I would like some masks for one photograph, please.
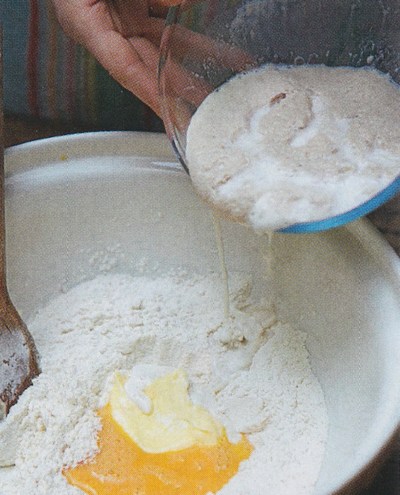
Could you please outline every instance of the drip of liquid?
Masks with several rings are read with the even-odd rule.
[[[212,212],[213,223],[216,242],[218,253],[221,274],[223,286],[224,306],[224,315],[227,320],[230,315],[229,288],[229,281],[228,272],[226,264],[225,253],[220,220],[216,214]]]
[[[274,231],[266,231],[265,234],[267,241],[266,251],[264,256],[265,264],[265,271],[266,279],[270,285],[272,285],[273,271],[274,258],[272,250],[272,244],[274,235]]]

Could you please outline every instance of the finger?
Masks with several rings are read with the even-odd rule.
[[[140,35],[140,31],[143,24],[149,18],[149,12],[147,0],[136,0],[132,1],[122,0],[112,0],[112,6],[110,10],[116,30],[120,32],[123,36],[127,37],[135,35]]]
[[[217,67],[228,68],[234,71],[241,71],[255,64],[255,58],[250,54],[244,50],[232,44],[222,41],[216,40],[208,36],[187,29],[183,26],[177,24],[175,25],[167,26],[163,35],[164,42],[168,43],[172,54],[176,59],[185,60],[195,59],[200,62],[202,61],[213,64]]]
[[[149,106],[160,116],[160,113],[156,75],[149,70],[144,61],[145,57],[141,58],[132,45],[124,36],[115,30],[114,20],[111,14],[112,10],[105,2],[95,2],[87,0],[86,7],[79,9],[80,2],[72,0],[68,2],[57,0],[55,4],[59,20],[69,35],[88,49],[105,69],[124,87],[136,95]]]
[[[151,108],[160,116],[157,81],[157,73],[149,69],[148,63],[154,55],[153,51],[143,50],[140,56],[135,49],[135,44],[127,40],[120,34],[112,30],[105,30],[92,35],[86,44],[87,48],[92,52],[101,65],[109,72],[111,76],[125,88],[133,93]]]
[[[112,0],[113,9],[114,9],[118,12],[122,19],[127,18],[129,19],[134,16],[141,18],[148,16],[148,0]]]
[[[163,1],[157,0],[149,0],[148,5],[149,11],[149,15],[152,17],[160,18],[162,19],[166,19],[169,10],[171,6],[162,2]]]
[[[129,39],[130,44],[131,43],[139,57],[143,60],[147,67],[150,72],[153,73],[155,78],[157,77],[159,56],[159,49],[152,42],[145,38],[135,36]]]
[[[164,19],[147,17],[147,18],[136,19],[131,22],[127,22],[126,16],[122,26],[122,21],[118,19],[118,15],[114,13],[113,18],[116,18],[114,23],[117,31],[121,32],[125,38],[142,37],[146,38],[152,42],[155,46],[160,46],[163,31],[165,27],[165,23]]]
[[[162,86],[161,91],[168,99],[172,96],[176,98],[178,97],[197,107],[201,104],[201,102],[213,91],[213,86],[202,78],[186,69],[178,62],[171,57],[170,56],[164,65],[159,69],[162,71],[160,83]]]
[[[176,95],[193,105],[198,106],[211,91],[212,87],[203,80],[194,76],[174,61],[172,59],[168,66],[168,75],[163,79],[167,83],[165,87],[167,93]],[[130,41],[135,50],[144,62],[150,72],[154,74],[154,78],[157,78],[159,63],[159,51],[157,47],[147,39],[143,38],[133,37]]]
[[[149,0],[148,3],[150,8],[154,9],[163,8],[169,8],[173,6],[179,5],[183,1],[181,0]]]
[[[194,111],[212,90],[212,87],[200,78],[196,77],[187,71],[171,59],[168,66],[168,74],[164,74],[162,81],[163,86],[162,90],[163,96],[163,100],[160,104],[162,118],[166,117],[171,111],[176,115],[179,114],[179,123],[176,122],[177,125],[188,125],[190,118]],[[130,41],[139,55],[145,62],[150,72],[155,74],[158,72],[159,58],[159,51],[157,47],[148,40],[144,38],[133,37]]]
[[[223,41],[218,41],[201,33],[197,33],[177,24],[166,26],[163,19],[154,18],[150,18],[142,24],[139,32],[132,33],[151,40],[154,45],[161,46],[161,39],[168,47],[169,51],[177,61],[183,62],[193,60],[197,62],[207,61],[208,64],[211,60],[217,66],[228,68],[237,72],[247,69],[254,65],[255,59],[251,54],[232,44],[227,43]]]

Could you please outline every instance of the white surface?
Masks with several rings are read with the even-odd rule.
[[[102,272],[133,272],[140,264],[142,271],[157,264],[161,272],[184,265],[188,269],[208,271],[210,267],[219,270],[211,219],[208,211],[194,195],[188,177],[175,164],[165,136],[108,133],[63,138],[32,143],[15,148],[6,154],[7,176],[7,239],[9,288],[15,304],[25,318],[55,293]],[[360,222],[345,229],[312,235],[276,235],[273,244],[276,256],[275,274],[276,290],[284,302],[278,309],[281,316],[308,333],[308,347],[312,357],[312,364],[325,392],[331,422],[328,450],[315,495],[326,495],[336,489],[361,469],[390,437],[398,424],[400,415],[400,338],[400,272],[398,259],[384,241],[366,223]],[[238,225],[223,224],[228,268],[252,272],[257,281],[267,241]],[[269,290],[259,278],[258,290]]]

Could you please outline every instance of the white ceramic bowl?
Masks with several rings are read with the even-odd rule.
[[[6,167],[8,280],[12,298],[24,318],[56,293],[104,270],[133,272],[138,259],[147,258],[149,268],[157,264],[160,271],[184,265],[189,270],[201,271],[219,267],[210,213],[192,191],[190,180],[175,161],[165,135],[126,133],[99,133],[64,137],[30,143],[7,150]],[[307,235],[276,234],[274,243],[276,291],[282,301],[278,308],[280,316],[306,332],[313,368],[321,383],[325,394],[330,420],[328,447],[315,494],[324,495],[352,490],[367,478],[394,436],[400,417],[400,262],[381,236],[366,222],[362,221],[334,231]],[[262,255],[265,251],[265,240],[239,225],[223,224],[228,268],[249,271],[257,279]],[[271,290],[259,281],[259,290]]]

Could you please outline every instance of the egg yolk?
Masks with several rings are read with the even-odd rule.
[[[98,438],[99,452],[93,459],[63,472],[68,482],[90,495],[204,495],[217,492],[237,473],[241,461],[250,457],[253,447],[244,435],[237,444],[230,443],[224,432],[215,445],[210,446],[192,446],[182,450],[159,453],[147,453],[135,444],[130,437],[113,419],[110,403],[98,412],[103,426]]]

